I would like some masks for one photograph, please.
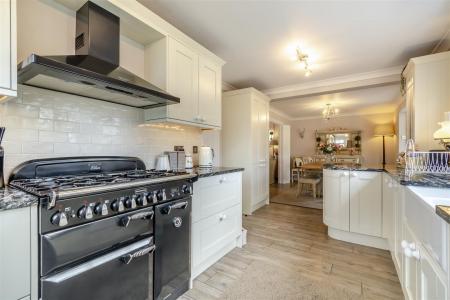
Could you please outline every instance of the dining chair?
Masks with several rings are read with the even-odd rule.
[[[294,157],[293,160],[291,172],[291,182],[294,182],[294,178],[296,177],[298,182],[301,172],[301,167],[303,164],[304,163],[302,158],[300,157]]]

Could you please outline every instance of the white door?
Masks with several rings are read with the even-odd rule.
[[[445,275],[441,274],[436,265],[423,247],[419,247],[420,258],[419,279],[418,277],[420,283],[418,289],[420,295],[419,299],[423,300],[440,299],[448,299]]]
[[[411,254],[417,250],[418,244],[415,239],[405,221],[404,223],[403,228],[403,243],[402,248],[404,253],[403,258],[403,282],[404,288],[406,292],[405,298],[408,299],[413,300],[417,299],[418,290],[418,286],[419,262],[417,258]]]
[[[191,122],[198,122],[198,55],[194,52],[179,42],[173,39],[169,39],[169,71],[168,92],[180,98],[180,104],[168,105],[169,117],[180,120]]]
[[[200,56],[199,61],[199,117],[201,122],[210,125],[220,127],[221,123],[221,68],[220,66]]]
[[[349,211],[350,213],[349,204],[349,171],[326,170],[326,169],[323,171],[324,175],[323,181],[324,181],[323,193],[324,193],[323,199],[324,205],[323,213],[324,223],[330,227],[346,231],[349,231]]]
[[[11,88],[11,17],[11,0],[0,0],[0,39],[1,43],[0,50],[0,88],[4,88],[9,89]]]
[[[382,186],[381,182],[382,172],[372,172],[352,171],[350,174],[350,231],[352,232],[382,237]]]

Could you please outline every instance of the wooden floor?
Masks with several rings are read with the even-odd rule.
[[[326,279],[320,281],[325,285],[332,283],[356,293],[363,299],[403,299],[401,288],[389,252],[372,248],[334,240],[328,237],[326,233],[326,227],[322,222],[322,211],[320,210],[277,204],[271,204],[261,208],[252,215],[243,218],[243,227],[248,229],[248,244],[242,249],[235,249],[210,268],[200,275],[194,282],[194,287],[179,299],[220,299],[231,285],[245,274],[244,270],[256,259],[262,259],[279,260],[280,264],[293,264],[302,269],[302,276]]]

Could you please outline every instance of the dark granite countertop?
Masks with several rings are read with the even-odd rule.
[[[196,167],[191,170],[191,172],[198,174],[199,178],[207,177],[229,173],[240,172],[244,171],[244,168],[230,167],[222,167],[202,168]],[[189,169],[185,171],[189,172]]]
[[[337,170],[361,171],[366,171],[383,172],[384,170],[382,165],[359,164],[324,164],[324,166],[322,166],[326,169]]]
[[[410,186],[430,187],[441,188],[450,188],[450,174],[426,173],[421,173],[407,174],[403,168],[399,168],[394,165],[389,165],[385,167],[385,172],[389,173],[396,181],[403,185]]]
[[[16,189],[8,187],[0,189],[0,212],[6,210],[27,207],[38,203],[38,199],[31,195]]]

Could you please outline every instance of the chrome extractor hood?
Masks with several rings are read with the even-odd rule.
[[[32,54],[18,65],[18,83],[22,84],[96,99],[141,108],[148,108],[172,104],[181,102],[179,98],[171,95],[119,66],[120,18],[91,2],[87,2],[77,11],[75,47],[75,55],[59,56],[43,56]]]

